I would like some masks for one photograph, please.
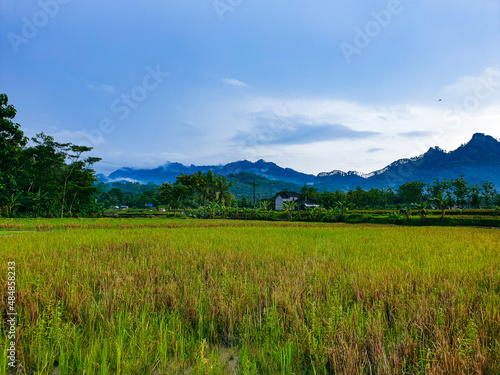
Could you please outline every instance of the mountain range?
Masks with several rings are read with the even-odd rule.
[[[419,180],[430,183],[434,178],[445,179],[454,179],[462,174],[469,183],[485,181],[494,182],[496,187],[500,186],[500,142],[493,137],[477,132],[468,143],[451,152],[447,152],[437,147],[432,147],[425,153],[417,157],[397,160],[380,170],[365,174],[353,171],[345,172],[337,170],[320,173],[316,175],[302,173],[289,168],[283,168],[271,162],[267,162],[261,159],[255,162],[245,160],[234,162],[224,165],[200,166],[192,165],[188,166],[178,163],[168,163],[153,169],[122,168],[112,172],[109,176],[99,175],[99,181],[104,182],[126,180],[144,183],[152,182],[158,184],[166,182],[174,182],[180,173],[191,174],[199,171],[206,172],[211,169],[217,174],[224,176],[234,175],[242,172],[255,174],[270,180],[287,182],[302,185],[311,185],[323,190],[344,190],[353,189],[359,186],[364,188],[391,187],[398,188],[402,183]]]

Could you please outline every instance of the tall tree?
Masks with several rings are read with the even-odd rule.
[[[20,172],[20,158],[23,147],[27,144],[28,140],[20,129],[20,125],[12,121],[15,117],[17,112],[13,105],[8,105],[8,96],[5,94],[0,94],[0,206],[7,206],[12,210],[15,206],[20,196],[20,189],[17,182]]]
[[[199,181],[194,188],[195,196],[199,199],[202,206],[206,206],[207,202],[213,200],[214,197],[215,177],[213,173],[213,170],[209,170],[205,175],[200,170],[197,175],[198,179],[199,177]]]
[[[445,196],[441,190],[438,194],[431,199],[434,202],[438,205],[439,209],[441,209],[441,218],[444,218],[445,216],[445,212],[447,205],[447,200]]]
[[[219,176],[216,180],[214,188],[215,196],[215,201],[223,205],[230,207],[232,201],[236,199],[233,193],[230,192],[229,189],[234,186],[232,183],[228,183],[225,178]]]
[[[466,201],[467,197],[469,194],[469,189],[468,184],[463,175],[461,175],[450,183],[453,189],[453,193],[455,196],[457,205],[463,207],[466,205]]]
[[[403,201],[409,205],[418,203],[422,202],[423,198],[423,192],[426,185],[423,181],[414,181],[410,182],[404,184],[400,186],[398,190],[398,194]]]

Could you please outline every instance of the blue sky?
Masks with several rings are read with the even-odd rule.
[[[399,158],[419,155],[435,144],[449,151],[470,140],[474,132],[483,132],[500,139],[500,1],[466,1],[391,0],[387,1],[209,0],[156,1],[0,0],[0,92],[5,92],[18,111],[16,119],[29,137],[41,132],[55,136],[56,140],[94,146],[93,154],[103,159],[96,169],[104,174],[125,165],[144,169],[175,161],[187,164],[222,164],[238,160],[266,160],[310,174],[336,169],[369,172],[381,168]]]

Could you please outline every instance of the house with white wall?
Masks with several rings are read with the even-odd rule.
[[[296,202],[300,208],[312,208],[318,206],[318,205],[314,200],[307,197],[299,193],[286,191],[282,191],[277,193],[274,198],[275,200],[275,210],[283,210],[283,204],[286,202]]]

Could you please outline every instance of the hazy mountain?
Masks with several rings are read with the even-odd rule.
[[[301,173],[289,168],[284,168],[280,167],[274,163],[261,160],[254,162],[244,160],[223,165],[201,166],[185,166],[179,163],[169,163],[154,169],[144,169],[122,168],[111,173],[106,180],[99,176],[102,182],[123,180],[136,181],[143,183],[152,182],[159,184],[163,183],[167,181],[174,182],[181,173],[190,174],[197,173],[199,170],[205,172],[211,169],[217,174],[225,176],[242,172],[251,173],[264,177],[270,180],[279,180],[302,185],[309,183],[313,183],[316,177],[312,175]]]
[[[144,169],[122,168],[112,173],[106,178],[100,174],[101,182],[122,180],[137,181],[143,183],[153,182],[159,184],[169,181],[174,182],[180,173],[191,174],[200,171],[205,172],[212,168],[216,174],[225,176],[237,174],[241,172],[252,173],[270,180],[283,181],[300,185],[307,184],[316,186],[321,189],[336,190],[352,189],[358,186],[366,188],[377,187],[397,187],[406,182],[419,180],[430,182],[435,178],[444,179],[453,179],[463,174],[468,182],[474,183],[486,180],[495,183],[496,188],[500,187],[500,142],[493,137],[478,133],[472,137],[470,142],[451,152],[446,152],[437,147],[431,148],[424,154],[414,158],[397,160],[386,167],[368,174],[364,174],[353,171],[345,172],[337,170],[321,173],[316,176],[299,172],[289,168],[282,168],[274,163],[261,160],[254,162],[243,160],[224,165],[208,166],[188,166],[178,163],[169,163],[154,169]]]

